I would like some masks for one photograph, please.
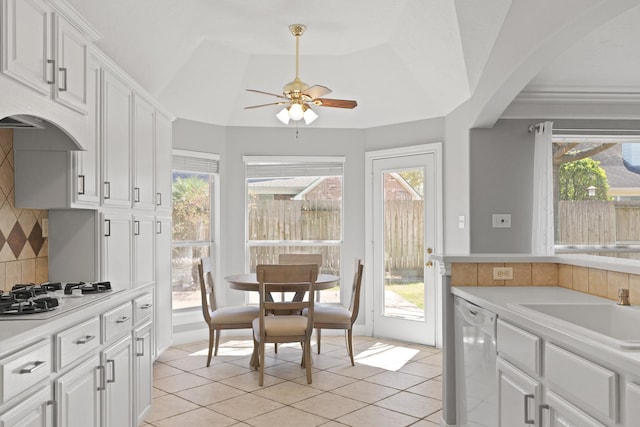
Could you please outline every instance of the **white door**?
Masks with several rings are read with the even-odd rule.
[[[98,372],[99,360],[97,355],[81,365],[65,374],[56,381],[56,398],[58,403],[57,425],[71,427],[100,427],[100,392],[101,386]]]
[[[436,173],[436,153],[428,152],[423,154],[376,158],[372,159],[372,198],[373,206],[372,219],[373,261],[369,270],[373,275],[373,335],[431,345],[436,344],[436,270],[426,265],[428,253],[436,246],[437,208],[436,196],[438,181]]]
[[[105,371],[105,388],[104,413],[105,426],[110,427],[127,427],[133,425],[133,399],[132,344],[131,336],[128,336],[103,352],[103,364]]]

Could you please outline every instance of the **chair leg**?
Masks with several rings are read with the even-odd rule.
[[[253,370],[257,370],[259,366],[259,347],[258,342],[257,342],[254,337],[253,342],[254,346],[250,362],[250,366]]]
[[[321,342],[321,329],[319,328],[316,329],[317,345],[317,353],[320,354]]]
[[[277,352],[278,348],[278,343],[274,343],[274,353],[277,354],[278,350]]]
[[[214,351],[214,354],[216,357],[218,353],[218,349],[220,340],[221,330],[217,329],[215,331]]]
[[[352,330],[348,328],[347,333],[348,351],[350,358],[352,366],[355,366],[354,360],[354,356],[352,338]]]
[[[214,339],[214,332],[211,328],[209,331],[209,339],[208,354],[206,366],[209,367],[212,356],[212,352]]]
[[[264,378],[265,353],[265,346],[264,342],[260,342],[259,345],[259,360],[260,358],[259,365],[259,386],[263,386]]]
[[[310,384],[312,383],[311,370],[311,353],[310,336],[305,343],[304,346],[305,367],[306,369],[307,383]]]

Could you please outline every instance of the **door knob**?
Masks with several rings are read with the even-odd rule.
[[[425,264],[425,266],[429,268],[433,266],[433,262],[431,261],[427,261]]]
[[[433,249],[431,248],[427,248],[426,252],[428,253],[426,254],[431,254],[433,253]]]

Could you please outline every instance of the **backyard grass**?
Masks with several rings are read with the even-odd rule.
[[[424,284],[421,282],[417,283],[395,284],[389,284],[385,285],[385,288],[395,293],[418,307],[424,309]]]

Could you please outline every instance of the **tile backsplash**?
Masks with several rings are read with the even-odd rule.
[[[614,300],[618,299],[617,293],[620,288],[630,289],[630,302],[634,305],[640,305],[640,275],[631,274],[565,264],[551,263],[452,263],[451,268],[451,286],[559,286],[594,295]],[[513,280],[493,280],[493,267],[513,267]]]
[[[0,129],[0,289],[9,290],[14,283],[42,283],[48,279],[48,239],[42,236],[42,219],[48,217],[48,210],[19,209],[15,207],[14,182],[13,129]]]

